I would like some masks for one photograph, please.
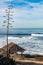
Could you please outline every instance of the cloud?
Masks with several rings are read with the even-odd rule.
[[[6,9],[4,7],[6,7],[8,4],[14,5],[13,11],[14,10],[14,17],[13,17],[15,22],[15,24],[13,24],[14,25],[14,27],[43,27],[42,23],[43,23],[43,2],[41,2],[42,0],[39,1],[39,0],[38,1],[37,0],[35,0],[35,3],[34,0],[4,0],[5,1],[1,0],[1,3],[4,4],[2,5],[2,9],[0,9],[1,11],[0,11],[0,16],[3,16],[4,15],[4,10]],[[5,6],[3,7],[3,5]],[[37,2],[36,1],[37,1]],[[6,5],[6,6],[5,5]],[[2,14],[1,13],[2,13]],[[39,24],[39,25],[38,25]],[[36,26],[35,26],[36,25]]]
[[[43,4],[37,3],[28,3],[28,5],[24,7],[20,8],[15,8],[17,13],[17,11],[21,14],[19,15],[23,15],[21,13],[27,14],[29,16],[28,14],[34,15],[38,14],[36,15],[42,15],[43,11]],[[33,6],[33,8],[30,8],[30,6]],[[17,14],[18,15],[16,12],[15,16]]]
[[[20,25],[20,21],[22,25],[25,23],[26,26],[30,26],[30,27],[43,27],[42,25],[43,25],[43,4],[40,4],[40,3],[30,3],[30,2],[28,3],[29,6],[26,6],[21,8],[15,8],[15,20],[16,22],[19,22]],[[30,9],[30,8],[28,7],[33,6],[33,8]],[[17,25],[17,23],[16,24]],[[33,25],[33,24],[35,24]],[[34,26],[34,25],[36,25]],[[24,27],[26,27],[24,26]],[[23,24],[22,23],[23,23]],[[39,25],[38,25],[39,24]]]

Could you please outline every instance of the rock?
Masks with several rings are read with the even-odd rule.
[[[19,51],[20,52],[22,52],[26,50],[22,48],[16,44],[12,42],[8,44],[8,50],[10,54],[13,54]],[[2,48],[4,50],[3,53],[4,54],[8,53],[7,52],[7,45]]]

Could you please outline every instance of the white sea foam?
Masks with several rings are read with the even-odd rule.
[[[43,36],[43,34],[30,34],[33,36]]]
[[[27,50],[23,52],[22,53],[22,54],[26,54],[35,55],[43,55],[43,53],[38,52],[34,51]],[[21,54],[21,52],[16,52],[19,54]]]
[[[38,54],[42,55],[43,53],[43,40],[39,40],[35,39],[34,38],[33,36],[21,37],[17,37],[9,36],[8,38],[9,44],[10,42],[14,42],[14,43],[19,45],[27,50],[31,51],[32,50],[32,55],[33,54]],[[6,41],[6,37],[2,37],[1,39],[0,37],[0,47],[1,47],[5,46],[7,42]],[[26,52],[29,53],[31,53],[31,52]],[[25,53],[27,53],[25,52],[23,52]],[[37,52],[34,52],[35,51]]]
[[[32,38],[34,37],[20,37],[22,38],[18,37],[10,37],[12,36],[8,37],[9,44],[11,42],[17,43],[15,44],[24,43],[30,42],[28,43],[32,42],[31,43],[33,42],[34,44],[36,42],[37,43],[41,43],[40,39],[39,41],[38,39],[37,41]],[[0,48],[2,43],[3,45],[2,46],[6,44],[6,37],[2,37],[4,38],[0,38],[0,44],[1,42],[0,46]]]

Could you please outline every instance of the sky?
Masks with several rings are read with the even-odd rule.
[[[13,9],[14,13],[13,14],[13,19],[15,22],[11,25],[15,28],[43,28],[43,0],[0,0],[0,28],[2,28],[3,22],[6,18],[3,18],[3,17],[5,14],[5,9],[7,9],[10,4],[13,5]]]

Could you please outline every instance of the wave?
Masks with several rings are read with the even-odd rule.
[[[35,55],[41,55],[42,57],[43,54],[43,53],[42,53],[35,51],[34,51],[27,50],[22,53],[24,54],[28,54],[37,56]]]
[[[43,34],[31,34],[31,36],[43,36]]]
[[[12,34],[9,33],[8,35],[30,35],[32,34],[30,33],[31,34],[27,33],[20,33],[14,34],[16,33]],[[8,34],[0,34],[1,35],[6,35]]]
[[[43,36],[43,34],[41,33],[33,33],[35,34],[29,33],[17,33],[11,34],[9,33],[8,35],[24,35],[35,36]],[[1,35],[6,35],[8,34],[0,34]]]
[[[33,55],[35,53],[36,54],[34,51],[37,51],[39,55],[40,54],[43,54],[43,40],[37,40],[33,38],[35,37],[31,36],[27,36],[19,37],[9,36],[8,38],[9,44],[11,42],[15,42],[13,43],[17,44],[27,50],[31,50],[34,52]],[[6,45],[6,37],[2,37],[1,39],[0,37],[0,44],[1,42],[0,47],[2,47]]]

